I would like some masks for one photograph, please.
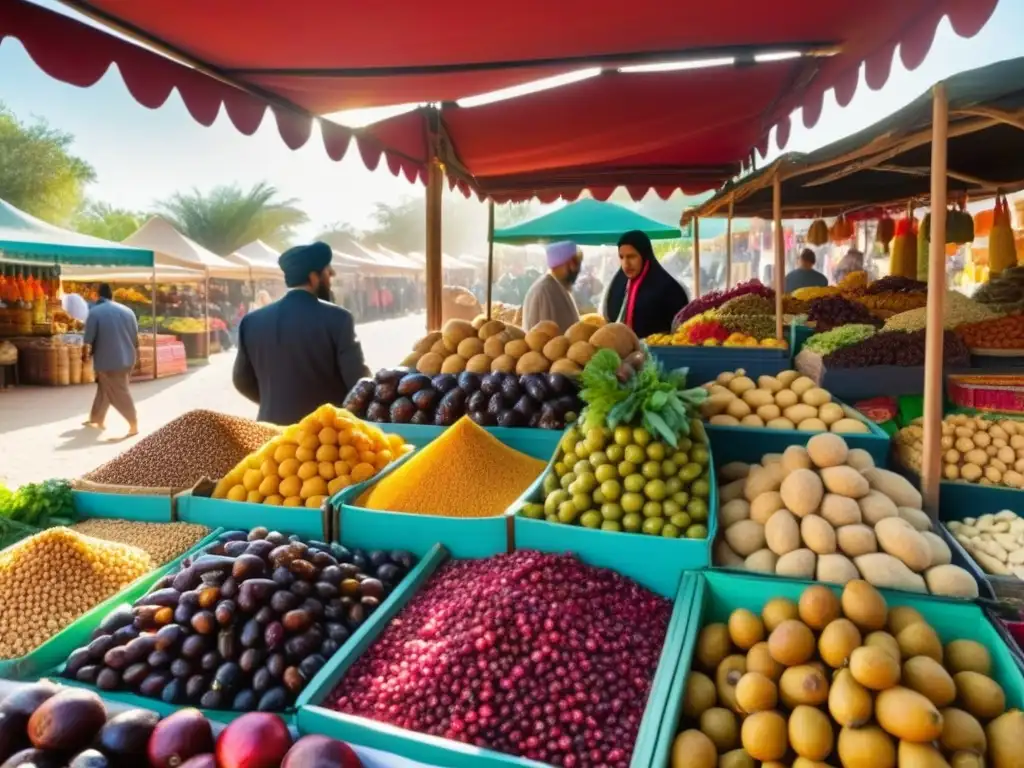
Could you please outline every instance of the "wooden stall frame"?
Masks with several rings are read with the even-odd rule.
[[[732,235],[733,213],[733,201],[729,200],[728,215],[726,226],[726,241],[725,264],[726,291],[730,290],[732,286],[732,260],[733,248]]]
[[[776,330],[776,336],[779,341],[784,340],[783,306],[785,257],[784,250],[784,239],[782,226],[781,199],[781,177],[777,172],[773,177],[773,235],[774,267]]]
[[[693,279],[694,299],[699,298],[701,294],[700,273],[700,247],[699,218],[694,216],[693,223]]]

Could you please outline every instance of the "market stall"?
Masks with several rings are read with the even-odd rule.
[[[61,385],[89,383],[93,380],[91,363],[82,362],[83,322],[65,312],[61,304],[60,277],[62,268],[104,267],[128,269],[152,266],[153,252],[144,248],[127,246],[61,229],[38,219],[0,200],[0,343],[4,344],[4,384],[8,382],[7,369],[13,368],[16,375],[9,378],[24,384]]]

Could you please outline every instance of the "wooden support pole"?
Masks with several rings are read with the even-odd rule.
[[[732,279],[732,255],[733,251],[732,230],[732,223],[734,208],[734,201],[730,197],[728,208],[728,213],[726,233],[725,274],[725,284],[726,290],[731,289]]]
[[[700,275],[700,248],[699,217],[694,216],[693,221],[693,299],[699,298],[701,294]]]
[[[776,304],[776,329],[777,339],[784,340],[783,305],[785,259],[781,209],[781,179],[777,173],[773,179],[772,185],[773,191],[773,222],[774,284]]]
[[[152,267],[151,302],[152,326],[153,379],[157,379],[158,375],[157,334],[158,330],[157,323],[157,279],[155,257],[154,253],[154,263]],[[139,362],[141,366],[141,354]]]
[[[488,199],[488,247],[487,270],[486,295],[486,306],[485,315],[488,320],[492,319],[492,302],[493,280],[494,254],[495,205],[493,199]]]
[[[948,99],[944,84],[940,83],[933,87],[933,109],[930,206],[930,231],[934,235],[929,246],[929,256],[923,411],[923,450],[921,478],[925,509],[934,521],[938,519],[942,451],[940,443],[944,393],[943,366],[944,305],[946,289],[946,268],[945,245],[947,185]]]
[[[442,286],[443,281],[442,250],[442,208],[444,173],[443,168],[439,160],[435,158],[429,163],[426,196],[426,241],[425,264],[427,331],[435,331],[440,329],[443,321]]]

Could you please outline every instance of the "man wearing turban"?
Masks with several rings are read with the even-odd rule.
[[[579,312],[570,291],[579,276],[582,262],[582,253],[575,243],[568,241],[563,241],[549,244],[546,249],[548,271],[531,286],[526,295],[523,306],[523,327],[529,329],[541,321],[551,321],[557,324],[561,332],[565,332],[570,326],[579,321]]]
[[[352,315],[346,310],[331,303],[332,251],[327,243],[318,242],[292,248],[280,256],[279,263],[289,290],[282,299],[251,312],[242,319],[238,333],[238,350],[232,380],[238,392],[259,405],[259,420],[282,425],[294,424],[325,403],[340,405],[357,379],[369,375],[355,330]]]

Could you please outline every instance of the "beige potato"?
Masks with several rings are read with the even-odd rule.
[[[770,491],[758,495],[750,504],[750,518],[763,525],[767,523],[771,516],[777,511],[786,507],[782,500],[781,495],[778,491]]]
[[[823,518],[836,528],[861,523],[862,519],[861,510],[857,500],[831,493],[827,493],[822,498],[819,513]]]
[[[897,506],[888,497],[877,491],[873,490],[858,500],[864,522],[870,525],[876,525],[884,519],[893,518],[900,519]]]
[[[774,513],[763,528],[768,548],[777,555],[782,556],[801,547],[801,533],[800,526],[792,513],[785,509]]]
[[[854,563],[864,580],[877,587],[885,587],[923,593],[927,593],[927,587],[924,578],[911,570],[897,558],[885,553],[874,553],[864,555],[854,558]]]
[[[811,549],[801,548],[792,551],[780,556],[776,564],[776,574],[790,578],[805,579],[809,580],[815,578],[817,556]]]
[[[930,531],[922,531],[921,535],[928,544],[931,551],[931,566],[951,564],[952,556],[950,548],[942,537]]]
[[[917,531],[930,531],[932,527],[931,519],[926,513],[919,509],[908,507],[897,507],[899,517],[905,520],[913,526]]]
[[[835,531],[829,523],[819,516],[811,514],[804,517],[800,523],[800,530],[801,538],[808,548],[820,555],[836,553],[836,536]]]
[[[875,466],[874,460],[869,452],[863,449],[856,448],[849,451],[846,464],[862,472],[867,469],[871,468]]]
[[[826,583],[831,583],[844,585],[851,581],[859,579],[860,575],[854,563],[848,558],[841,554],[834,553],[818,556],[816,575],[817,580]]]
[[[924,538],[911,524],[899,517],[891,517],[880,520],[875,526],[875,534],[880,547],[887,553],[896,557],[913,571],[918,572],[926,570],[931,564],[931,548]]]
[[[802,446],[797,445],[793,445],[786,448],[783,454],[782,463],[787,475],[798,469],[812,469],[812,463],[809,455],[807,449]]]
[[[872,528],[866,525],[854,524],[840,527],[836,529],[837,547],[847,556],[853,558],[866,554],[870,554],[878,551],[878,545],[876,537]]]
[[[719,512],[719,521],[726,528],[735,523],[750,517],[750,504],[744,499],[735,499],[721,505]]]
[[[855,499],[860,499],[867,495],[871,489],[868,481],[863,474],[847,466],[822,468],[820,475],[826,489],[830,492]]]
[[[765,547],[765,527],[751,520],[741,520],[725,530],[725,540],[732,550],[742,557],[746,557]]]
[[[801,518],[818,510],[824,493],[824,489],[821,479],[813,470],[800,468],[793,471],[785,477],[780,487],[780,494],[783,502],[792,513]]]
[[[778,556],[769,549],[765,548],[759,550],[747,557],[744,563],[746,570],[769,574],[774,574]]]

